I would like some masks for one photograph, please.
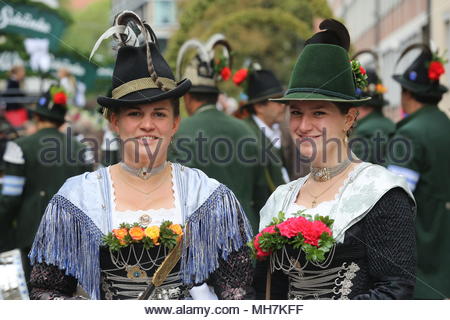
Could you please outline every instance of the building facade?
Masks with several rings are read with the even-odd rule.
[[[413,52],[405,57],[397,66],[397,61],[402,51],[411,44],[421,42],[430,43],[433,49],[439,47],[442,54],[450,46],[450,2],[446,0],[391,0],[387,1],[377,0],[328,0],[329,4],[336,16],[344,21],[349,30],[351,37],[354,52],[364,49],[371,49],[379,55],[380,75],[384,84],[388,89],[386,96],[391,105],[385,109],[387,115],[397,121],[400,117],[400,96],[401,90],[399,85],[391,78],[394,73],[402,73],[406,67],[418,54]],[[450,115],[450,99],[447,93],[439,106]],[[442,80],[443,84],[448,85],[450,78],[449,66],[447,63],[447,73]],[[361,56],[360,60],[364,65],[371,64],[370,57]],[[447,57],[450,57],[447,50]]]

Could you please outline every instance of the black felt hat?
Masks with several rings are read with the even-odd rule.
[[[403,74],[399,74],[393,75],[394,80],[400,83],[401,86],[407,90],[422,96],[433,97],[438,98],[448,91],[447,87],[444,86],[439,83],[439,77],[436,79],[430,76],[430,66],[434,59],[431,49],[426,44],[413,44],[405,49],[399,58],[396,64],[409,52],[414,49],[421,49],[421,53],[419,55],[404,72]]]
[[[112,97],[99,97],[97,100],[100,105],[107,108],[114,107],[124,107],[149,103],[166,99],[177,98],[181,97],[189,90],[191,83],[187,78],[177,83],[169,66],[160,53],[155,43],[149,43],[148,48],[150,49],[153,74],[148,73],[147,46],[134,47],[126,46],[119,49],[113,74],[112,83]]]
[[[30,108],[31,111],[44,117],[49,119],[64,122],[65,120],[65,116],[68,110],[67,105],[67,96],[63,89],[57,86],[51,86],[38,100],[37,104],[34,107]]]
[[[178,98],[182,96],[189,90],[191,83],[187,78],[177,83],[171,69],[159,51],[157,39],[153,31],[149,25],[145,23],[134,13],[130,11],[124,11],[116,16],[113,26],[104,33],[97,42],[94,47],[91,58],[101,42],[109,36],[113,35],[119,43],[119,48],[113,73],[112,84],[112,93],[111,97],[102,96],[98,97],[97,101],[103,108],[131,107],[131,106],[150,103],[166,99]]]
[[[246,105],[249,105],[267,100],[271,98],[277,98],[283,96],[285,90],[283,88],[281,82],[277,78],[273,72],[269,70],[256,70],[250,72],[248,76],[247,83],[247,87],[246,94],[248,98]]]
[[[364,95],[371,97],[371,100],[367,101],[365,105],[374,107],[381,108],[389,103],[384,97],[384,93],[386,89],[382,84],[381,80],[375,70],[371,68],[366,68],[367,79],[368,85]]]

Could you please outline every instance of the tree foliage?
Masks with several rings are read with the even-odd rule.
[[[287,83],[291,69],[303,45],[305,39],[309,37],[312,33],[314,18],[327,18],[333,16],[325,0],[189,0],[180,2],[179,29],[170,39],[166,55],[171,66],[175,67],[178,50],[185,41],[191,38],[196,38],[203,41],[216,32],[223,33],[229,41],[233,49],[234,69],[239,69],[247,58],[259,62],[263,67],[272,69],[283,82]]]
[[[110,27],[109,15],[110,15],[110,0],[99,0],[92,3],[82,10],[73,12],[73,18],[74,22],[65,33],[61,46],[64,47],[64,51],[73,51],[87,59],[89,58],[89,54],[95,43],[102,33]],[[108,41],[104,41],[97,51],[97,52],[93,59],[99,64],[104,64],[111,61],[111,49]]]

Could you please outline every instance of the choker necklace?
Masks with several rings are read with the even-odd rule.
[[[346,159],[346,160],[336,166],[328,168],[328,167],[321,168],[319,167],[311,167],[311,176],[313,177],[314,181],[320,182],[324,182],[330,180],[330,179],[344,171],[351,163],[350,159]]]
[[[144,180],[146,180],[150,178],[150,177],[159,173],[165,169],[167,164],[167,160],[161,165],[157,167],[151,167],[149,168],[145,167],[137,169],[131,167],[122,161],[121,160],[120,164],[123,169],[128,172]]]

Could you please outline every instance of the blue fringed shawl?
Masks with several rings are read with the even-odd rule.
[[[99,251],[102,236],[112,230],[111,220],[110,193],[106,169],[102,168],[92,173],[87,173],[67,180],[62,187],[49,203],[36,236],[29,256],[32,264],[45,262],[66,270],[66,274],[74,276],[86,292],[94,299],[100,299],[100,276]],[[208,178],[201,170],[187,168],[177,164],[172,164],[176,182],[179,192],[181,208],[184,223],[187,227],[188,232],[185,238],[181,262],[181,277],[184,283],[189,284],[203,282],[219,265],[219,258],[227,259],[230,253],[239,249],[252,238],[251,228],[239,203],[232,192],[225,186],[213,179]],[[242,219],[245,230],[245,240],[241,235],[238,222]]]

